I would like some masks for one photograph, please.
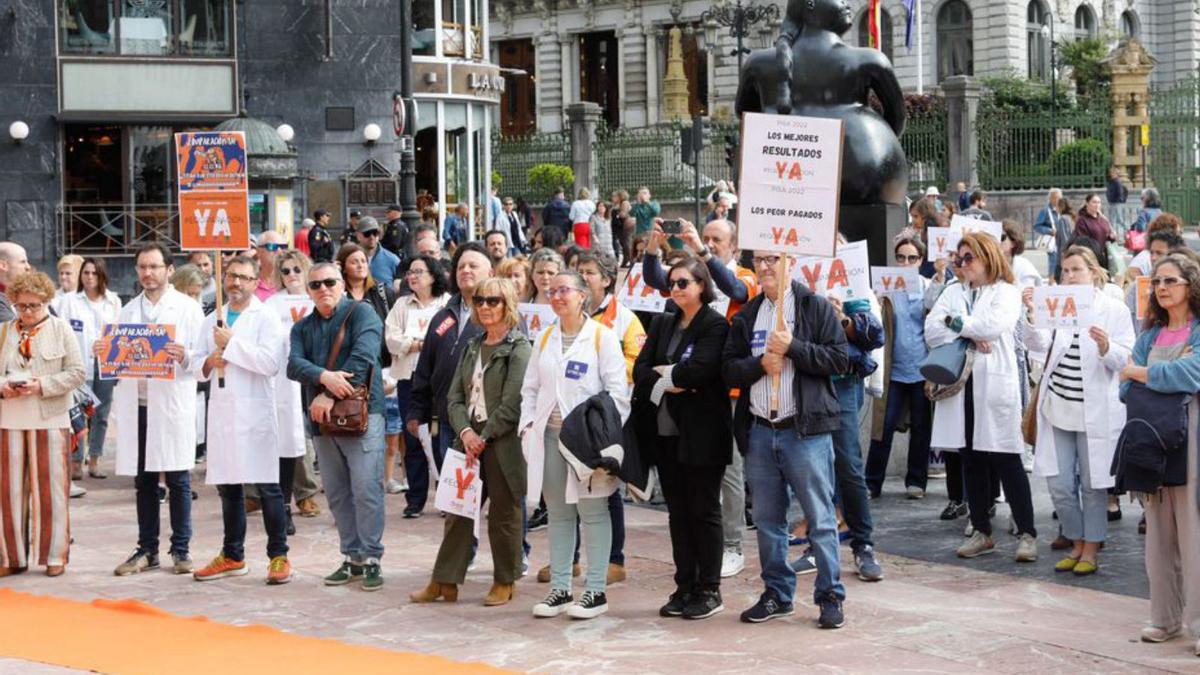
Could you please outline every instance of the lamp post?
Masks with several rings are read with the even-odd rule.
[[[1041,34],[1049,40],[1051,89],[1052,135],[1051,153],[1055,150],[1057,145],[1057,71],[1056,52],[1057,46],[1055,39],[1053,9],[1047,12],[1047,23],[1042,25]]]
[[[748,34],[750,28],[761,22],[777,20],[779,16],[779,8],[776,4],[758,5],[753,3],[744,6],[741,0],[736,0],[732,3],[725,1],[706,10],[700,15],[703,23],[715,23],[730,29],[730,36],[736,39],[737,45],[736,52],[739,77],[741,72],[743,63],[743,55],[749,51],[743,47],[743,40]]]
[[[416,122],[416,106],[413,96],[413,25],[412,0],[400,0],[400,20],[401,26],[400,49],[400,104],[404,107],[403,112],[404,126],[402,134],[398,136],[396,141],[399,145],[400,203],[402,210],[402,219],[407,226],[410,232],[419,224],[421,214],[417,211],[415,182],[416,174],[416,165],[414,143],[412,132]]]

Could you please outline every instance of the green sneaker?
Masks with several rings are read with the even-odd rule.
[[[376,561],[369,561],[363,566],[364,574],[361,588],[365,591],[375,591],[381,589],[384,583],[380,564]]]
[[[359,579],[363,576],[363,566],[346,560],[335,571],[324,578],[324,584],[328,586],[337,586],[344,585],[352,581]]]

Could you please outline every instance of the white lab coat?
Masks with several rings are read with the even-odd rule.
[[[926,318],[925,337],[931,349],[961,337],[991,342],[991,353],[976,352],[972,374],[974,414],[973,450],[1020,454],[1024,447],[1020,427],[1022,413],[1014,334],[1023,306],[1020,292],[1014,285],[999,281],[982,289],[972,311],[968,311],[968,285],[958,283],[945,287]],[[965,447],[964,391],[935,403],[931,446],[955,450]],[[947,315],[963,317],[963,332],[956,333],[944,324]]]
[[[521,416],[519,426],[524,454],[528,466],[526,499],[531,509],[536,508],[541,494],[544,471],[544,433],[553,408],[557,403],[564,419],[577,406],[596,394],[606,391],[612,396],[624,424],[630,413],[630,392],[627,382],[624,355],[616,334],[596,321],[588,318],[569,351],[564,355],[561,329],[556,322],[534,343],[534,350],[522,384]],[[566,494],[566,503],[577,503],[579,498],[609,497],[616,489],[620,480],[599,471],[585,484],[568,475]],[[583,375],[578,379],[569,379],[565,374],[568,362],[582,363]]]
[[[94,343],[100,336],[104,325],[116,322],[122,307],[119,296],[109,289],[101,303],[93,304],[84,292],[69,293],[61,297],[56,308],[58,315],[69,323],[78,342],[84,361],[86,374],[89,381],[93,378],[95,358],[92,351]]]
[[[250,303],[232,324],[232,336],[225,349],[224,387],[218,386],[216,369],[204,374],[204,360],[217,349],[213,336],[218,313],[224,315],[227,310],[210,314],[203,322],[197,355],[190,367],[199,381],[211,380],[207,427],[207,444],[206,483],[211,485],[277,483],[279,479],[278,425],[276,413],[276,379],[285,362],[283,326],[276,314],[251,294]]]
[[[151,319],[143,312],[150,307],[143,294],[138,295],[122,308],[117,323],[147,323],[170,324],[175,326],[175,342],[183,346],[186,352],[184,362],[175,366],[175,380],[147,380],[147,427],[144,471],[150,472],[190,470],[195,464],[197,399],[195,378],[188,369],[198,354],[200,331],[204,319],[200,304],[169,286],[159,300],[157,318]],[[112,413],[118,421],[116,471],[118,475],[136,476],[138,468],[138,379],[120,379],[114,389]]]
[[[305,420],[300,383],[286,377],[286,361],[290,348],[290,332],[295,323],[312,311],[313,303],[307,295],[291,295],[282,291],[272,296],[263,304],[280,319],[283,330],[283,364],[276,378],[275,396],[277,417],[279,458],[299,458],[306,454]]]
[[[1080,361],[1084,392],[1084,410],[1091,489],[1103,489],[1115,486],[1115,480],[1110,471],[1116,444],[1126,422],[1126,409],[1119,397],[1119,373],[1128,361],[1136,338],[1128,310],[1123,302],[1116,301],[1103,292],[1094,295],[1092,324],[1105,330],[1109,337],[1109,350],[1103,357],[1099,355],[1098,347],[1085,328],[1080,335]],[[1058,365],[1072,342],[1070,331],[1059,330],[1056,337],[1049,330],[1038,330],[1026,326],[1026,343],[1042,352],[1050,348],[1049,360],[1038,386],[1038,428],[1034,459],[1034,473],[1039,476],[1050,477],[1059,475],[1058,463],[1053,431],[1053,421],[1046,416],[1044,403],[1052,394],[1048,391],[1049,375]]]

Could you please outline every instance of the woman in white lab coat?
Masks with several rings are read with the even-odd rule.
[[[1032,288],[1022,296],[1027,309],[1025,333],[1029,349],[1050,353],[1038,387],[1037,408],[1037,438],[1034,465],[1035,474],[1046,478],[1064,536],[1074,544],[1070,554],[1055,565],[1056,571],[1085,576],[1098,571],[1097,554],[1107,535],[1107,490],[1116,484],[1110,472],[1116,443],[1126,422],[1125,407],[1119,396],[1119,373],[1128,361],[1136,337],[1126,305],[1102,292],[1108,275],[1089,248],[1072,246],[1064,253],[1061,265],[1063,285],[1090,285],[1096,288],[1091,309],[1091,326],[1085,330],[1038,330],[1029,325],[1033,309]]]
[[[598,471],[584,485],[572,477],[560,450],[559,437],[562,421],[574,408],[591,397],[605,391],[612,396],[624,424],[631,411],[623,351],[616,334],[587,316],[588,285],[576,272],[562,271],[551,280],[546,293],[558,320],[538,338],[523,382],[520,430],[528,471],[527,499],[532,508],[541,494],[549,510],[551,592],[532,609],[536,617],[553,617],[565,611],[574,618],[589,619],[607,611],[605,589],[612,534],[607,499],[618,487],[618,479]],[[571,576],[577,514],[581,522],[587,560],[586,590],[576,603],[571,593]]]
[[[1014,285],[1014,275],[995,238],[985,233],[969,233],[961,238],[954,261],[963,283],[946,286],[925,320],[925,339],[931,349],[963,338],[972,341],[975,351],[973,370],[962,391],[935,403],[931,446],[960,449],[967,498],[974,534],[957,552],[960,557],[971,558],[994,551],[989,510],[992,505],[991,475],[998,474],[1018,530],[1017,562],[1036,561],[1036,532],[1029,484],[1021,460],[1023,449],[1018,369],[1014,333],[1021,310],[1021,294]]]

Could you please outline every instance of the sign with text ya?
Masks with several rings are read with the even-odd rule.
[[[249,246],[248,182],[245,137],[243,132],[225,131],[175,133],[177,167],[180,238],[182,250],[246,250]]]
[[[913,267],[871,267],[871,287],[878,296],[904,294],[912,298],[917,298],[921,296],[921,289],[919,268]]]
[[[1096,289],[1089,285],[1057,285],[1055,286],[1041,286],[1033,288],[1034,327],[1040,329],[1055,329],[1082,330],[1091,326],[1093,301]]]
[[[843,124],[841,120],[784,115],[745,113],[742,120],[739,208],[738,247],[743,250],[772,251],[801,256],[833,256],[837,249],[837,242]]]
[[[1151,286],[1150,284],[1151,276],[1144,275],[1136,278],[1136,318],[1140,321],[1145,319],[1149,306]]]
[[[480,513],[482,482],[480,475],[481,466],[478,461],[471,467],[466,467],[466,454],[450,448],[446,454],[438,479],[434,507],[442,512],[474,520],[477,528]]]
[[[866,240],[839,245],[836,257],[804,257],[795,261],[792,278],[804,284],[816,294],[824,297],[833,296],[842,301],[867,297],[870,293],[870,268],[868,260],[867,243]]]
[[[965,234],[976,232],[981,232],[992,235],[998,243],[1002,238],[1003,231],[1001,223],[972,218],[966,216],[956,215],[951,218],[949,229],[955,231]]]
[[[556,322],[557,316],[549,304],[521,303],[518,308],[519,313],[524,320],[530,337],[535,339],[541,334],[543,330]]]
[[[433,316],[442,308],[435,306],[425,308],[419,308],[411,307],[407,310],[406,323],[404,337],[415,340],[424,340]]]
[[[642,269],[642,265],[638,263],[631,266],[625,279],[616,289],[617,300],[630,309],[635,311],[662,312],[665,308],[666,298],[657,290],[647,286],[644,281]]]
[[[956,251],[962,235],[961,231],[950,228],[930,227],[925,231],[928,240],[927,259],[931,262],[951,258]]]

